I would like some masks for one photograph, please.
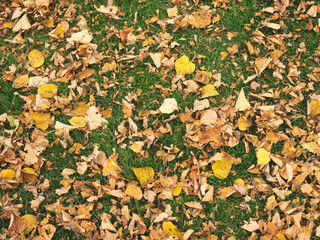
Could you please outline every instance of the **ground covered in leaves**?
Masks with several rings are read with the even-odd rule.
[[[138,0],[106,1],[4,0],[0,5],[0,239],[210,239],[258,239],[269,240],[300,239],[302,240],[320,238],[320,168],[319,164],[320,146],[320,59],[319,31],[320,25],[320,6],[316,1],[272,0]]]

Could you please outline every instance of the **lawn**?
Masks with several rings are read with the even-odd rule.
[[[70,0],[18,0],[0,2],[0,239],[7,239],[211,239],[254,239],[273,240],[296,239],[319,239],[320,164],[320,95],[319,91],[320,73],[320,6],[316,1],[210,0]]]

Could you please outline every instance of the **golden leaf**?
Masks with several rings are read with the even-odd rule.
[[[72,125],[79,128],[84,127],[85,127],[88,122],[88,120],[84,117],[72,117],[69,121],[71,125]]]
[[[87,111],[89,108],[89,107],[86,103],[82,102],[77,102],[75,105],[75,106],[72,112],[77,115],[79,116],[83,116],[82,117],[86,115]]]
[[[18,88],[25,87],[28,85],[29,79],[28,74],[24,74],[26,75],[21,75],[19,76],[14,80],[12,85],[14,88]]]
[[[216,90],[214,86],[215,85],[209,84],[205,86],[202,89],[202,94],[201,98],[204,98],[211,97],[219,95],[219,94]]]
[[[214,176],[215,176],[220,179],[224,179],[227,178],[227,177],[230,172],[232,167],[233,161],[228,159],[229,158],[223,158],[222,160],[216,161],[212,163],[212,169],[214,172]]]
[[[142,198],[142,193],[141,189],[137,186],[133,184],[128,184],[127,188],[125,192],[128,195],[136,199],[137,200],[143,199]]]
[[[223,60],[227,57],[229,53],[225,51],[224,51],[220,53],[221,57],[221,60]]]
[[[178,196],[181,192],[182,188],[180,182],[178,182],[176,187],[172,189],[172,195],[174,196]]]
[[[55,27],[54,26],[53,20],[49,19],[47,19],[43,21],[43,23],[46,27],[51,28]]]
[[[31,118],[35,123],[36,127],[42,130],[46,130],[48,128],[50,121],[50,113],[43,113],[35,112],[31,114]]]
[[[190,59],[186,56],[182,56],[182,57],[176,60],[175,63],[175,69],[178,75],[183,74],[190,74],[194,72],[195,68],[195,64],[194,64],[188,60]]]
[[[29,214],[27,214],[21,217],[21,218],[25,220],[26,222],[26,227],[24,231],[25,234],[27,234],[33,230],[36,226],[37,224],[37,220],[36,216]]]
[[[49,33],[49,36],[56,38],[62,38],[64,37],[64,33],[65,29],[64,25],[60,24],[57,27]]]
[[[3,169],[5,170],[1,170],[0,175],[2,179],[11,180],[13,180],[14,179],[16,174],[14,170],[12,169]]]
[[[181,232],[175,227],[171,221],[167,221],[163,223],[163,236],[165,237],[169,237],[171,236],[175,237],[179,237],[181,236]]]
[[[145,185],[150,179],[154,177],[154,172],[153,168],[149,167],[145,167],[143,168],[133,168],[134,173],[139,181],[141,185]]]
[[[270,152],[269,152],[263,148],[259,148],[256,153],[257,159],[258,159],[257,163],[260,165],[261,164],[265,164],[269,163],[270,159]]]
[[[200,82],[205,84],[209,84],[212,77],[212,73],[210,72],[205,71],[201,71],[197,70],[196,73],[195,79],[194,80],[198,82]]]
[[[240,92],[235,106],[235,110],[238,111],[244,111],[250,108],[251,108],[250,104],[246,98],[245,95],[243,88],[242,88]]]
[[[31,64],[31,66],[37,68],[43,65],[44,61],[44,54],[40,51],[36,49],[34,50],[33,50],[28,54],[28,58]]]
[[[204,28],[210,24],[211,22],[211,18],[212,14],[208,11],[202,9],[195,12],[193,12],[191,16],[188,20],[189,24],[190,24],[194,27],[199,28]]]
[[[320,101],[315,100],[311,100],[310,103],[310,109],[309,113],[311,117],[315,117],[316,115],[320,114]]]
[[[244,131],[245,131],[251,126],[251,122],[245,118],[243,117],[242,117],[238,119],[238,122],[237,120],[239,130]]]
[[[56,95],[58,90],[58,86],[57,86],[54,84],[45,84],[41,85],[38,89],[38,93],[44,98],[51,98],[55,95]]]

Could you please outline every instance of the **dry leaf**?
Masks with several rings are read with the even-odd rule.
[[[243,117],[242,117],[238,119],[238,122],[237,120],[239,130],[244,131],[245,131],[251,126],[251,122],[245,118]]]
[[[1,179],[12,180],[15,178],[16,172],[12,169],[4,169],[3,171],[2,169],[0,173]]]
[[[76,127],[79,128],[85,127],[87,125],[88,121],[85,117],[72,117],[69,121],[71,125]]]
[[[81,31],[80,32],[74,33],[73,33],[70,38],[67,38],[67,40],[68,42],[73,44],[74,42],[78,42],[83,44],[87,44],[91,42],[92,38],[93,40],[92,34],[89,33],[87,29]]]
[[[251,108],[249,101],[246,99],[245,94],[243,88],[242,88],[240,92],[235,106],[235,110],[238,111],[244,111],[250,108]]]
[[[12,85],[15,88],[19,88],[26,87],[28,85],[29,79],[28,74],[24,74],[26,75],[21,75],[17,77],[14,81]]]
[[[183,74],[190,74],[194,72],[195,68],[195,64],[194,64],[188,60],[190,59],[186,56],[182,56],[182,57],[176,60],[175,63],[175,69],[178,75]]]
[[[177,101],[173,98],[166,98],[161,106],[160,105],[159,111],[162,113],[166,114],[170,114],[176,110],[178,110],[177,103]]]
[[[136,199],[136,200],[140,200],[142,197],[142,193],[141,189],[137,186],[131,183],[130,182],[127,186],[125,193],[130,196]]]
[[[181,192],[182,188],[180,182],[178,182],[176,187],[172,189],[172,195],[174,196],[178,196]]]
[[[208,10],[200,9],[199,11],[193,12],[191,16],[189,16],[188,21],[188,23],[192,25],[193,27],[200,28],[204,28],[210,24],[211,23],[211,19],[212,15]]]
[[[178,10],[176,6],[172,8],[168,8],[167,11],[167,13],[169,18],[173,18],[177,16],[178,14]]]
[[[181,236],[181,232],[175,227],[171,221],[167,221],[163,223],[163,236],[166,237],[171,237],[169,236],[175,237],[179,237]]]
[[[226,179],[229,174],[231,170],[233,163],[233,161],[227,158],[223,158],[222,160],[219,160],[212,163],[212,169],[214,172],[214,176],[215,176],[220,179]]]
[[[256,154],[258,161],[257,163],[260,165],[261,164],[268,164],[270,160],[270,152],[269,152],[263,148],[259,148],[256,153]]]
[[[209,84],[205,86],[202,89],[202,93],[201,98],[204,98],[211,97],[219,95],[219,94],[216,90],[214,86],[215,85]]]
[[[58,24],[58,26],[53,30],[49,33],[49,36],[56,38],[64,38],[64,35],[65,29],[64,25],[60,24]]]
[[[86,115],[88,108],[89,110],[89,105],[85,104],[87,103],[81,102],[77,102],[75,105],[73,110],[71,111],[75,114],[79,116],[83,116],[82,117]]]
[[[26,227],[24,231],[25,234],[27,234],[33,230],[36,226],[37,224],[37,220],[36,216],[29,214],[27,214],[21,217],[21,218],[25,220],[26,222]]]
[[[35,123],[36,127],[42,130],[46,130],[48,127],[50,123],[50,113],[45,113],[35,112],[31,114],[31,118]]]
[[[310,102],[308,104],[308,115],[311,115],[309,116],[314,117],[318,115],[319,113],[320,115],[320,95],[313,95],[311,98]]]
[[[31,28],[31,25],[27,17],[27,14],[24,14],[21,18],[15,25],[12,30],[14,32],[18,32],[20,30],[27,30]]]
[[[28,58],[30,62],[31,66],[37,68],[43,65],[44,61],[44,54],[40,51],[36,49],[29,52],[31,53],[28,54]]]
[[[58,86],[57,86],[54,84],[45,84],[41,85],[38,89],[38,93],[44,98],[51,98],[56,95],[58,90]]]
[[[142,168],[133,168],[134,173],[137,178],[142,186],[143,185],[144,185],[149,182],[148,181],[154,177],[154,172],[153,168],[149,167],[146,167]]]

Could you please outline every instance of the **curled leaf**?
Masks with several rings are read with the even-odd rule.
[[[172,189],[172,195],[174,196],[178,196],[181,192],[182,188],[180,182],[178,182],[176,187]]]

